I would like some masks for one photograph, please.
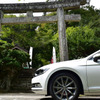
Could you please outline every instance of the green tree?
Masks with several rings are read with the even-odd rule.
[[[4,42],[5,41],[0,41],[0,80],[2,80],[2,83],[0,84],[4,83],[3,86],[4,88],[5,86],[6,90],[9,90],[10,89],[11,81],[18,72],[19,71],[22,69],[22,64],[27,62],[30,61],[29,56],[26,52],[18,50],[13,50],[12,47],[15,46],[10,43]]]
[[[55,22],[54,24],[52,23],[50,24],[41,24],[38,29],[37,32],[37,34],[35,39],[36,43],[35,41],[36,44],[34,45],[37,45],[35,49],[34,47],[34,59],[36,60],[33,61],[33,65],[36,66],[38,66],[39,67],[47,64],[50,63],[52,56],[53,41],[52,36],[53,38],[54,33],[55,35],[57,31],[57,25]]]
[[[81,16],[81,21],[76,23],[77,22],[69,22],[69,24],[67,25],[72,26],[84,26],[90,23],[90,22],[94,22],[95,21],[99,18],[100,18],[100,10],[94,8],[94,6],[84,6],[86,7],[82,7],[79,9],[72,10],[67,13],[72,14],[80,14]]]
[[[95,36],[95,31],[88,26],[82,26],[80,27],[70,27],[65,31],[67,31],[68,45],[69,49],[69,53],[70,59],[77,58],[85,57],[90,54],[99,49],[100,43],[98,42],[99,40],[99,38]]]
[[[2,26],[2,30],[3,30],[1,39],[4,40],[5,40],[11,43],[12,42],[15,44],[20,44],[18,45],[28,50],[30,46],[35,46],[35,41],[36,31],[35,30],[37,26],[37,24],[31,25],[32,24],[27,24],[23,25],[19,24],[21,25],[6,25]]]

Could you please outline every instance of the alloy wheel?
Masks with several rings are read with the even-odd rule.
[[[60,100],[72,100],[76,94],[77,90],[77,86],[75,82],[71,77],[67,76],[58,76],[60,77],[56,78],[53,84],[53,92],[56,97]]]

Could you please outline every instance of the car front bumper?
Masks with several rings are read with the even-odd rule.
[[[47,92],[47,88],[45,87],[47,87],[45,81],[46,83],[46,78],[44,74],[42,75],[40,75],[36,77],[33,77],[31,82],[32,84],[32,89],[31,87],[32,92],[35,92],[37,94],[45,94],[46,96]]]

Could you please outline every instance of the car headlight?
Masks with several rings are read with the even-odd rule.
[[[43,74],[49,70],[49,68],[44,68],[46,69],[38,69],[35,73],[35,77]]]

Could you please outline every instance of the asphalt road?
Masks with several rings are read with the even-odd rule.
[[[4,94],[0,94],[0,100],[53,100],[50,96],[38,95],[37,95],[33,93],[8,93]],[[81,98],[80,96],[78,100],[100,100],[100,97],[99,96],[91,97],[89,96],[85,97],[87,96],[82,96]]]

